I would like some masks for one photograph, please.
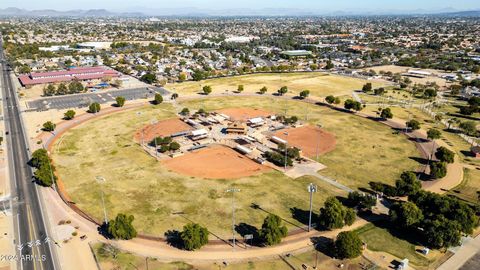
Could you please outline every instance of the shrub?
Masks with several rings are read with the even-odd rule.
[[[69,110],[65,112],[64,115],[64,119],[66,120],[70,120],[74,118],[76,114],[77,113],[73,110]]]
[[[48,121],[43,124],[43,130],[49,132],[51,132],[55,130],[56,126],[57,125],[51,122],[52,121]]]
[[[101,108],[100,104],[96,102],[89,104],[89,108],[88,112],[91,113],[96,113],[100,112]]]
[[[162,103],[163,102],[163,98],[161,94],[157,93],[156,93],[154,97],[153,104],[158,105]]]

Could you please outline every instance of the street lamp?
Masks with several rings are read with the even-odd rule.
[[[312,183],[310,183],[307,188],[307,189],[310,194],[310,203],[309,218],[308,231],[312,230],[311,229],[312,212],[312,208],[313,204],[312,205],[313,199],[313,193],[317,192],[317,186]]]
[[[236,246],[235,239],[235,210],[234,199],[234,195],[236,192],[240,192],[240,189],[235,188],[231,188],[226,191],[232,193],[232,228],[233,250],[235,250],[235,244]]]
[[[101,197],[102,203],[104,214],[104,220],[105,224],[108,224],[108,220],[107,213],[105,205],[104,196],[103,186],[102,184],[106,182],[106,179],[104,177],[100,176],[96,176],[95,178],[98,183],[100,183],[101,189],[100,187],[101,193]]]

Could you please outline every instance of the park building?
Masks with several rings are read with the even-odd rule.
[[[101,66],[95,67],[84,67],[72,68],[65,70],[46,72],[42,72],[32,73],[24,75],[20,75],[18,78],[23,87],[28,87],[33,85],[66,82],[69,82],[74,80],[83,81],[98,79],[101,79],[107,77],[120,77],[121,73],[111,69]]]
[[[238,121],[237,121],[229,124],[226,129],[226,133],[229,134],[240,134],[244,135],[247,134],[247,128],[246,124]]]

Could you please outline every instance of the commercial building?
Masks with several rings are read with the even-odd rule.
[[[26,87],[39,84],[43,84],[64,82],[68,82],[73,80],[77,80],[81,81],[99,79],[106,77],[117,77],[121,76],[121,73],[107,68],[102,66],[96,67],[88,67],[72,68],[67,70],[47,72],[32,73],[25,75],[20,75],[18,78],[21,84]]]
[[[287,51],[283,51],[279,54],[289,57],[302,57],[311,56],[312,54],[312,52],[311,51],[303,50],[291,50]]]

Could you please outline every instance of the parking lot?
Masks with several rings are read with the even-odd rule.
[[[126,100],[133,100],[147,98],[153,98],[156,92],[166,96],[170,93],[166,89],[157,87],[148,87],[143,88],[139,88],[118,90],[102,91],[95,93],[89,93],[81,94],[50,97],[40,99],[28,102],[28,109],[40,111],[51,109],[61,109],[87,107],[93,102],[104,103],[114,102],[116,97],[121,96],[125,97]]]

